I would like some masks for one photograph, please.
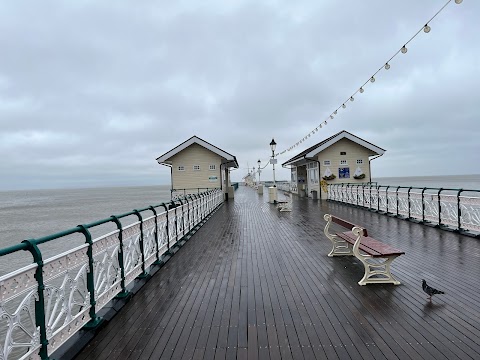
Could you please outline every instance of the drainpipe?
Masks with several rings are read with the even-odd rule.
[[[371,177],[371,161],[377,158],[382,156],[384,154],[379,154],[381,155],[378,155],[370,159],[369,157],[369,180],[370,184],[372,182]]]

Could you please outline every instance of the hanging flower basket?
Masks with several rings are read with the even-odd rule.
[[[334,179],[337,177],[333,174],[329,175],[331,176],[326,176],[322,177],[323,179],[324,180],[329,181]]]
[[[357,175],[352,176],[355,178],[353,179],[363,179],[365,178],[365,174],[361,173],[363,174]]]

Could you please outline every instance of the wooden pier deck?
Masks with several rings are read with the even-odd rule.
[[[214,215],[126,305],[78,355],[77,359],[343,359],[480,359],[480,240],[340,204],[294,198],[292,212],[280,212],[272,205],[267,203],[267,195],[260,196],[251,188],[240,187],[235,194],[235,199],[220,207]],[[324,235],[323,213],[331,213],[366,227],[370,235],[406,252],[393,262],[392,272],[403,285],[375,285],[361,286],[357,284],[363,274],[363,265],[353,257],[326,257],[332,245]],[[421,287],[423,277],[429,284],[446,292],[429,302]]]

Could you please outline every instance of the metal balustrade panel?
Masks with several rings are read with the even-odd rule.
[[[159,242],[158,249],[159,255],[163,255],[168,249],[168,235],[166,227],[167,227],[167,221],[166,212],[162,212],[162,213],[157,215],[157,220],[158,228],[157,226],[158,238],[158,244]]]
[[[422,193],[417,190],[413,191],[410,191],[410,218],[415,219],[422,221],[423,219],[423,204]]]
[[[142,226],[143,228],[143,247],[145,263],[145,267],[146,269],[154,263],[156,259],[156,241],[155,237],[156,229],[155,216],[153,215],[143,220]]]
[[[118,258],[120,247],[119,230],[114,231],[99,237],[93,240],[92,250],[94,261],[94,274],[95,290],[96,310],[100,309],[104,306],[118,294],[122,291],[121,284],[121,271]]]
[[[127,285],[129,284],[137,277],[142,273],[142,256],[140,246],[141,230],[140,226],[141,226],[140,220],[124,228],[122,232],[123,249],[124,259],[125,283]]]
[[[480,197],[468,197],[460,196],[461,223],[462,230],[463,229],[478,232],[480,232]]]
[[[387,212],[387,205],[388,195],[387,188],[385,188],[379,187],[378,192],[378,210],[383,212]]]
[[[176,235],[176,220],[175,209],[173,208],[168,210],[168,229],[169,235],[168,233],[170,247],[172,247],[177,242]]]
[[[49,342],[49,352],[53,352],[88,322],[90,319],[88,312],[90,308],[90,294],[87,288],[88,257],[87,255],[88,243],[47,260],[43,266],[45,309],[44,308],[47,338]]]
[[[0,317],[2,320],[2,327],[0,333],[0,358],[5,359],[9,359],[28,358],[35,355],[40,348],[40,328],[35,326],[35,309],[34,302],[37,297],[37,283],[35,278],[35,274],[37,269],[37,264],[35,263],[0,277]]]
[[[398,208],[397,211],[398,215],[400,215],[404,217],[408,217],[409,202],[407,190],[405,189],[400,189],[397,193]]]
[[[452,227],[457,228],[458,224],[458,203],[457,196],[455,195],[440,194],[441,213],[440,216],[442,225],[447,225]]]

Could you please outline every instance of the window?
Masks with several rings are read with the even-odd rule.
[[[340,152],[340,155],[346,155],[346,152]]]
[[[317,170],[316,168],[313,168],[308,170],[309,172],[309,179],[311,184],[313,184],[318,183]]]
[[[345,168],[339,168],[339,178],[350,178],[349,168],[347,167]]]
[[[316,163],[311,162],[313,163],[308,163],[307,165],[307,169],[312,169],[317,168],[317,163],[315,162]]]
[[[216,165],[214,164],[210,164],[209,166],[209,170],[216,170]]]
[[[340,165],[347,165],[347,160],[340,160]]]
[[[296,183],[297,181],[297,173],[296,169],[294,170],[292,169],[291,175],[291,179],[292,183]]]
[[[200,171],[200,165],[193,165],[193,170],[196,171]]]
[[[331,165],[331,161],[329,160],[324,160],[323,163],[324,166],[330,166]]]
[[[357,159],[356,162],[356,164],[361,165],[359,164],[363,164],[363,159]]]
[[[185,167],[183,165],[179,165],[181,166],[178,166],[178,171],[185,171]]]

